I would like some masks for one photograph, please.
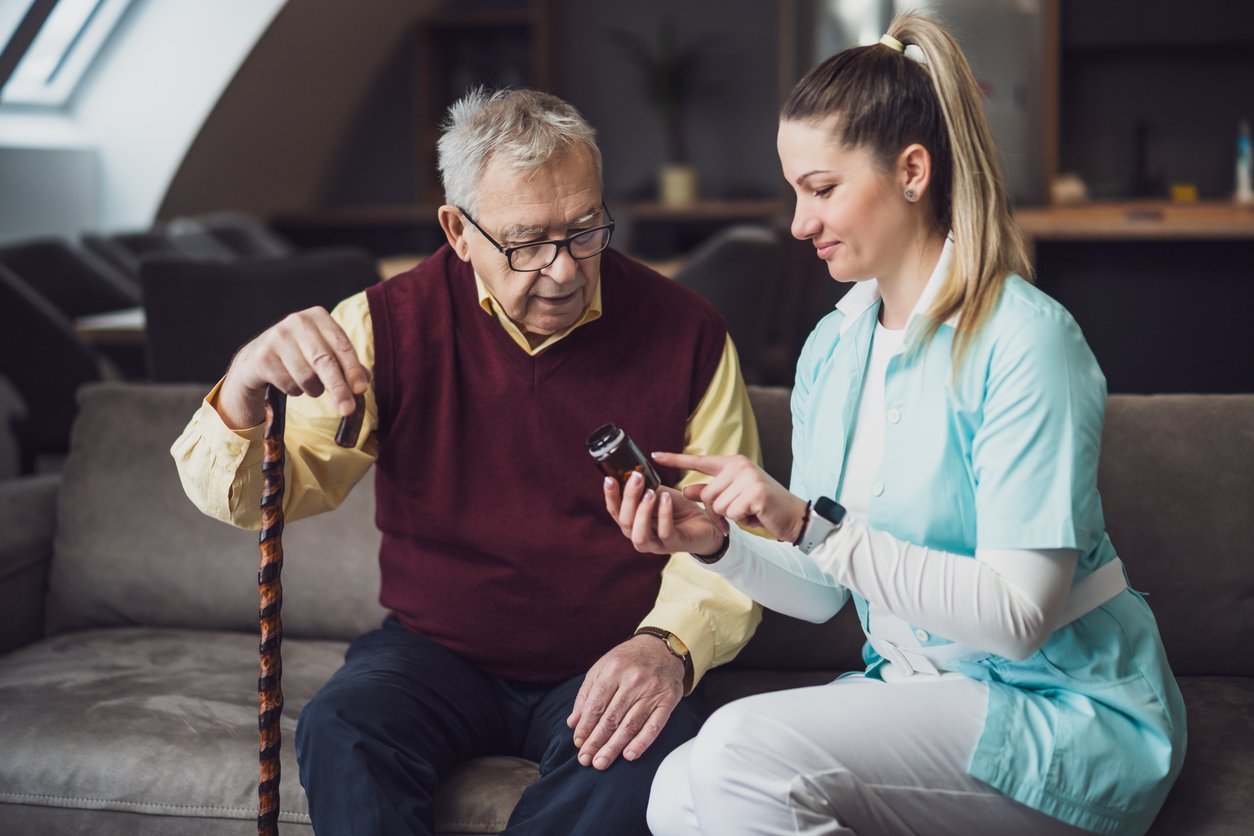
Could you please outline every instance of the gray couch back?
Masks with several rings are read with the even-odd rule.
[[[206,392],[202,385],[102,384],[84,388],[63,474],[47,610],[49,632],[101,626],[141,625],[246,631],[257,631],[257,535],[202,516],[184,494],[169,450]],[[284,632],[290,636],[347,639],[379,624],[384,612],[377,602],[379,581],[377,554],[380,537],[373,523],[374,486],[371,472],[335,512],[293,523],[284,533]]]
[[[248,631],[256,630],[257,535],[203,517],[185,497],[168,450],[204,395],[201,386],[102,384],[85,388],[64,474],[47,612],[49,631],[132,624]],[[1112,396],[1108,405],[1099,480],[1110,534],[1127,567],[1134,588],[1145,593],[1158,618],[1171,662],[1179,674],[1254,675],[1254,504],[1254,395]],[[337,511],[294,523],[285,531],[284,626],[288,636],[347,639],[379,624],[377,547],[380,539],[373,520],[373,474],[368,474]],[[849,607],[828,624],[817,627],[769,613],[759,633],[732,665],[767,669],[840,670],[857,667],[861,638]],[[788,390],[750,387],[768,471],[787,482],[791,462]]]

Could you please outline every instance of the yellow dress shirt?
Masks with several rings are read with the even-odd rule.
[[[341,418],[327,398],[296,397],[288,400],[285,434],[286,451],[285,517],[289,522],[338,507],[354,485],[364,476],[377,457],[377,407],[372,386],[365,393],[365,419],[355,448],[339,448],[333,440]],[[207,397],[171,449],[186,494],[205,515],[245,528],[260,529],[261,466],[264,429],[262,425],[236,431],[226,426],[214,407],[220,382]],[[706,671],[733,658],[751,637],[761,618],[759,605],[685,554],[674,554],[665,565],[655,606],[640,624],[669,630],[689,647],[694,687]],[[741,375],[735,347],[728,335],[719,364],[707,390],[687,423],[684,452],[692,454],[743,454],[760,463],[761,456],[756,424]],[[532,356],[549,348],[577,328],[600,317],[603,308],[599,283],[588,309],[577,322],[533,347],[476,275],[480,306],[499,322],[520,348]],[[348,336],[365,368],[374,368],[373,328],[365,292],[344,300],[330,314]],[[705,479],[703,473],[685,473],[679,487]],[[597,480],[591,464],[589,480]]]

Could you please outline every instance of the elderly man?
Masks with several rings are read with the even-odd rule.
[[[605,513],[602,490],[583,440],[607,420],[626,428],[643,449],[758,455],[756,429],[726,325],[707,302],[608,248],[615,225],[602,197],[601,159],[593,130],[572,106],[546,93],[516,91],[472,93],[452,107],[438,149],[447,202],[438,213],[449,243],[417,267],[342,302],[331,314],[316,308],[292,315],[244,347],[173,447],[186,492],[205,513],[241,526],[257,527],[264,388],[271,383],[293,397],[287,413],[288,520],[335,507],[373,463],[376,471],[382,602],[390,613],[382,627],[353,641],[344,664],[301,714],[295,743],[316,831],[328,834],[431,833],[433,789],[455,764],[472,756],[510,753],[539,761],[541,778],[525,792],[510,821],[510,834],[645,833],[646,801],[654,771],[665,755],[694,734],[703,716],[687,695],[706,670],[734,656],[752,634],[760,614],[753,602],[687,559],[656,562],[637,554]],[[364,392],[367,415],[355,449],[334,446],[334,426]],[[663,480],[673,485],[683,474],[662,469]]]

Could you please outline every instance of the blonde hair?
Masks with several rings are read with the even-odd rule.
[[[918,346],[931,339],[947,319],[960,316],[953,346],[955,369],[995,306],[1008,274],[1032,276],[1026,247],[1013,219],[997,153],[982,106],[978,85],[958,44],[942,25],[915,11],[894,17],[887,34],[922,53],[921,62],[883,44],[845,49],[809,72],[796,86],[781,111],[781,120],[819,123],[835,117],[835,140],[848,148],[867,148],[882,168],[890,171],[902,149],[915,142],[927,148],[932,158],[931,198],[933,230],[943,235],[952,230],[955,254],[950,269],[931,307]]]

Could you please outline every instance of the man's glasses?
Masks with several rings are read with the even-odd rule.
[[[533,272],[545,269],[555,261],[560,251],[565,247],[574,259],[581,260],[597,255],[608,247],[616,224],[603,203],[602,207],[609,222],[604,225],[582,231],[562,239],[534,242],[505,248],[483,229],[465,210],[458,207],[458,211],[500,252],[505,255],[511,269],[520,272]]]

